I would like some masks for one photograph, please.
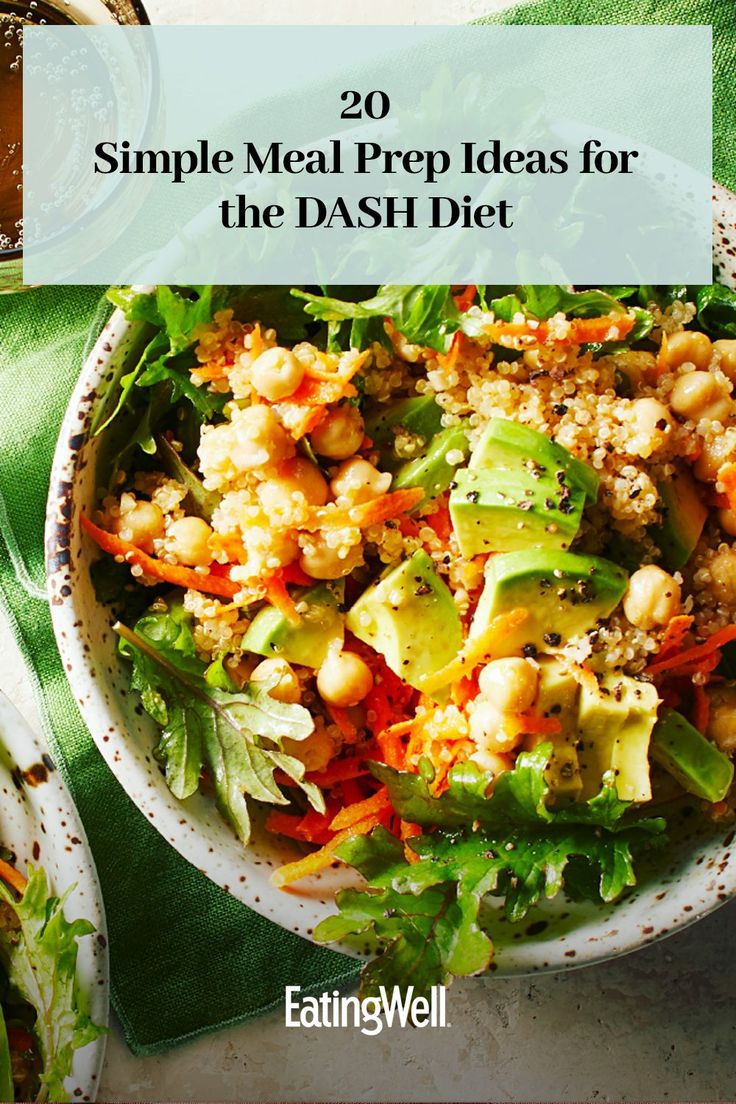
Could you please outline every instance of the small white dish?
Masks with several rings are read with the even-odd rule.
[[[73,802],[49,754],[39,744],[30,728],[10,702],[0,693],[0,787],[3,793],[0,808],[0,845],[12,851],[18,869],[24,873],[28,864],[45,869],[51,886],[58,896],[74,885],[64,909],[67,920],[85,918],[94,925],[96,932],[79,940],[77,976],[86,1009],[95,1023],[106,1027],[109,1013],[109,974],[105,915],[94,863],[84,831]],[[96,1099],[107,1039],[104,1035],[74,1053],[72,1075],[64,1083],[71,1101],[92,1101]]]

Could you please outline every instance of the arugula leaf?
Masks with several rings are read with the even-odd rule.
[[[5,1019],[2,1009],[0,1007],[0,1100],[12,1102],[15,1098],[15,1093],[12,1072],[12,1063]]]
[[[661,839],[665,824],[660,818],[631,819],[629,803],[618,800],[612,776],[605,777],[601,792],[589,801],[554,809],[547,806],[549,791],[544,776],[552,749],[548,743],[519,756],[515,769],[500,776],[490,796],[486,796],[490,777],[472,763],[457,764],[450,772],[447,791],[436,797],[431,792],[432,769],[424,762],[418,775],[396,771],[382,764],[371,764],[371,770],[387,787],[397,814],[434,831],[410,840],[414,861],[408,862],[402,845],[380,827],[368,836],[349,839],[336,849],[337,856],[355,867],[369,883],[364,891],[345,891],[337,896],[339,915],[323,921],[314,932],[319,941],[328,941],[371,932],[383,950],[379,959],[364,970],[363,993],[374,996],[379,984],[413,985],[423,991],[454,976],[480,972],[487,968],[493,949],[481,922],[481,907],[487,894],[502,894],[507,918],[518,922],[540,899],[552,897],[562,889],[570,865],[576,890],[609,902],[634,883],[633,857],[636,851]]]
[[[527,313],[543,321],[561,310],[569,317],[595,317],[614,311],[622,312],[624,308],[618,299],[608,292],[598,289],[575,291],[560,285],[523,285],[519,288]]]
[[[18,930],[0,929],[0,953],[5,963],[10,984],[36,1010],[37,1016],[33,1029],[37,1039],[42,1062],[41,1080],[42,1087],[37,1100],[68,1100],[63,1081],[71,1072],[73,1053],[104,1033],[105,1029],[93,1023],[80,1006],[76,982],[77,940],[93,932],[95,928],[87,921],[79,919],[69,923],[64,917],[63,907],[70,890],[60,899],[50,894],[45,871],[28,867],[28,885],[20,900],[16,900],[7,887],[0,882],[0,895],[15,911],[20,925]]]
[[[211,777],[219,810],[245,844],[250,836],[250,818],[246,797],[272,804],[289,804],[274,778],[274,771],[281,770],[301,788],[313,808],[324,813],[324,800],[318,787],[304,780],[305,765],[283,750],[283,739],[304,740],[315,727],[309,711],[300,705],[279,702],[271,696],[269,682],[249,683],[236,692],[222,688],[225,681],[215,676],[198,657],[191,629],[191,616],[175,601],[164,611],[151,611],[138,621],[133,630],[119,623],[114,628],[121,638],[120,651],[133,662],[132,688],[140,693],[143,706],[163,730],[155,754],[164,766],[167,784],[176,798],[183,800],[198,791],[205,769]]]
[[[147,331],[145,345],[131,370],[123,366],[111,382],[108,394],[110,398],[102,404],[92,427],[92,434],[96,435],[107,429],[132,399],[135,388],[150,388],[163,382],[169,383],[168,406],[185,397],[194,405],[204,421],[222,408],[224,397],[193,386],[188,371],[197,364],[191,352],[197,327],[210,321],[216,312],[228,301],[229,290],[208,285],[179,289],[166,285],[158,285],[153,292],[138,292],[133,287],[111,288],[107,294],[108,299],[122,310],[128,320],[145,322],[156,331]]]
[[[156,435],[156,454],[165,472],[187,488],[187,495],[183,503],[188,513],[196,515],[210,522],[214,512],[221,500],[221,496],[205,489],[201,480],[184,462],[179,453],[163,435]]]
[[[448,351],[454,333],[460,328],[461,315],[455,303],[449,285],[382,285],[371,299],[355,302],[307,293],[299,289],[292,289],[292,295],[306,302],[304,309],[310,316],[330,324],[353,320],[364,323],[371,319],[381,320],[388,317],[409,342],[429,347],[441,352]],[[350,339],[362,343],[354,346],[360,348],[365,341],[367,332],[375,336],[376,331],[361,327],[352,327]]]
[[[699,289],[696,299],[698,321],[705,332],[718,336],[736,337],[736,292],[719,284],[705,285]]]

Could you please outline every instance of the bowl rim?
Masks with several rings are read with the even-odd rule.
[[[160,797],[140,769],[121,769],[119,751],[124,748],[124,737],[112,737],[109,723],[101,725],[98,713],[108,707],[87,656],[82,663],[78,640],[80,611],[74,603],[74,588],[69,586],[69,554],[60,566],[56,555],[59,548],[71,550],[72,526],[77,517],[72,491],[77,475],[80,451],[87,438],[87,429],[96,398],[97,389],[106,372],[108,361],[132,326],[117,309],[104,326],[85,363],[62,423],[52,468],[46,522],[47,576],[55,635],[72,690],[95,743],[120,784],[144,816],[191,865],[250,908],[285,928],[310,939],[312,930],[294,927],[284,914],[296,908],[300,895],[270,888],[263,866],[254,882],[248,852],[243,849],[243,869],[248,871],[248,880],[234,878],[227,857],[219,858],[204,836],[198,838],[187,809],[171,795]],[[559,934],[549,941],[524,940],[504,948],[497,961],[496,976],[520,976],[573,969],[626,954],[695,923],[736,895],[736,866],[727,874],[722,874],[718,893],[703,891],[706,899],[695,905],[651,921],[658,926],[628,924],[628,934],[615,928],[601,934],[597,929],[607,921],[606,912],[599,908],[600,919],[571,930],[569,943]],[[736,227],[736,195],[714,184],[714,228],[724,220]],[[363,957],[348,944],[331,944],[332,948],[355,957]],[[319,884],[330,891],[329,877]],[[727,256],[720,264],[722,274],[728,262]],[[589,927],[593,933],[583,938]]]
[[[94,860],[81,819],[61,774],[45,746],[16,707],[4,694],[0,693],[0,745],[18,773],[13,772],[13,778],[30,817],[43,833],[41,859],[52,889],[58,894],[75,885],[64,910],[68,917],[84,917],[94,925],[95,932],[79,941],[77,977],[87,1000],[87,1009],[92,1020],[105,1028],[109,1026],[110,1003],[110,986],[108,936],[103,898]],[[99,1089],[107,1042],[107,1032],[73,1054],[72,1073],[64,1082],[71,1099],[95,1100]],[[44,848],[51,855],[59,871],[74,868],[68,881],[61,885],[48,868],[48,859],[43,860]],[[42,783],[27,784],[23,779],[30,768],[41,764],[47,769],[41,774]],[[0,763],[0,771],[4,772],[6,766]]]

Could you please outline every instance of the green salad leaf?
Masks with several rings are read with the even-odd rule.
[[[696,296],[697,314],[698,321],[705,332],[715,336],[724,337],[736,337],[736,292],[719,284],[705,285],[699,289]]]
[[[0,882],[0,896],[16,913],[19,924],[18,930],[0,929],[0,951],[11,987],[36,1010],[37,1017],[33,1029],[38,1042],[42,1063],[40,1100],[62,1101],[68,1099],[63,1081],[71,1072],[74,1051],[86,1045],[104,1033],[105,1029],[94,1024],[81,1006],[76,984],[77,940],[94,932],[93,926],[86,920],[67,921],[63,912],[66,896],[59,898],[50,895],[45,871],[29,867],[27,886],[20,900],[16,900],[8,888]]]
[[[368,330],[366,324],[371,320],[381,321],[388,317],[410,343],[417,343],[444,353],[448,350],[454,333],[460,328],[461,314],[456,305],[449,285],[383,285],[373,297],[357,302],[308,293],[299,289],[292,289],[292,295],[305,301],[304,309],[311,317],[332,324],[351,320],[350,347],[363,348],[368,331],[371,340],[378,339],[376,329]]]
[[[417,861],[407,862],[402,844],[380,827],[369,836],[346,840],[335,853],[365,876],[367,889],[342,891],[337,897],[339,915],[321,922],[314,934],[324,942],[370,932],[382,947],[382,955],[364,969],[363,992],[375,996],[380,984],[412,985],[424,991],[455,976],[482,972],[492,959],[492,940],[483,925],[482,906],[488,894],[501,894],[508,919],[518,922],[540,899],[552,897],[564,887],[568,866],[573,874],[573,889],[609,903],[635,882],[632,859],[635,852],[661,839],[665,825],[660,818],[633,819],[629,803],[618,800],[612,776],[606,776],[600,793],[590,800],[556,809],[547,806],[549,791],[544,776],[552,746],[545,744],[519,756],[515,769],[500,776],[490,796],[485,796],[491,778],[472,763],[457,764],[450,772],[448,790],[436,797],[430,792],[431,770],[425,762],[419,775],[396,771],[381,764],[371,764],[372,772],[386,785],[397,814],[432,831],[408,841]]]
[[[114,627],[121,638],[120,651],[133,662],[132,688],[140,693],[143,706],[161,728],[161,739],[154,753],[164,767],[167,784],[176,798],[185,799],[199,790],[204,772],[210,776],[219,810],[245,844],[249,841],[251,826],[247,797],[272,804],[289,804],[274,778],[274,771],[281,770],[301,789],[314,809],[324,813],[324,801],[320,789],[304,779],[304,764],[283,750],[283,740],[301,741],[311,734],[315,726],[309,711],[301,705],[278,702],[270,694],[271,682],[247,683],[241,690],[225,689],[224,670],[217,676],[198,657],[191,629],[191,618],[177,601],[160,610],[151,611],[137,621],[133,630],[119,623]]]

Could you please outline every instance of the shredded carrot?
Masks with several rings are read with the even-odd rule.
[[[677,615],[668,622],[657,656],[658,661],[675,652],[679,652],[682,648],[685,639],[692,625],[694,618],[690,615]]]
[[[304,408],[299,419],[296,420],[291,426],[290,431],[294,440],[298,440],[312,432],[317,427],[324,417],[327,409],[327,405],[312,405]]]
[[[367,817],[377,816],[391,807],[391,801],[385,786],[379,789],[376,793],[365,799],[344,807],[335,815],[330,824],[330,830],[339,831],[362,821]]]
[[[280,574],[285,584],[304,587],[311,586],[314,582],[313,577],[308,574],[300,567],[298,563],[294,562],[280,569]]]
[[[736,463],[730,462],[723,465],[718,471],[717,480],[724,486],[729,508],[736,511]]]
[[[476,294],[477,289],[476,285],[469,284],[465,287],[463,292],[455,296],[455,302],[459,311],[464,312],[468,310],[472,304]]]
[[[332,504],[322,507],[316,507],[311,510],[309,519],[304,528],[310,530],[334,527],[352,527],[363,528],[389,520],[409,511],[425,496],[422,488],[414,487],[387,493],[367,502],[347,507],[336,506]]]
[[[144,552],[135,545],[97,526],[86,515],[81,515],[80,522],[83,529],[98,545],[104,551],[114,556],[121,556],[128,564],[140,566],[146,576],[172,585],[225,597],[232,598],[243,589],[242,584],[238,584],[225,577],[215,575],[211,572],[200,573],[189,567],[168,564]]]
[[[293,600],[289,594],[281,570],[263,579],[266,590],[266,597],[269,603],[273,606],[293,625],[299,625],[302,621]]]
[[[27,885],[27,879],[14,867],[9,863],[0,858],[0,878],[12,887],[19,894],[23,894]]]
[[[477,636],[468,639],[459,655],[438,671],[421,679],[421,689],[426,693],[430,693],[471,673],[481,662],[485,662],[491,658],[494,651],[507,635],[516,630],[529,616],[526,610],[519,608],[496,616],[485,630]]]
[[[520,732],[531,734],[553,735],[559,733],[562,728],[560,719],[554,716],[546,717],[527,712],[513,715],[505,715],[503,719],[504,728],[509,727],[515,727]]]
[[[440,507],[431,514],[422,519],[422,523],[433,529],[439,539],[444,542],[448,541],[452,532],[452,526],[451,519],[447,502],[443,502]]]
[[[665,374],[668,368],[667,359],[667,347],[668,343],[666,333],[663,332],[661,341],[658,352],[656,363],[656,374],[658,378]]]
[[[347,709],[328,704],[327,707],[328,712],[333,722],[339,729],[345,741],[349,743],[354,743],[358,735],[358,730],[351,720]]]
[[[362,756],[352,756],[336,760],[331,763],[322,771],[309,772],[305,775],[306,779],[323,789],[327,789],[341,782],[368,775],[370,772]]]
[[[278,888],[282,888],[304,877],[317,873],[331,865],[336,860],[334,852],[341,843],[354,836],[368,834],[379,822],[379,816],[371,815],[362,820],[339,832],[326,844],[318,850],[299,860],[286,864],[273,872],[270,878],[271,884]]]
[[[685,650],[662,660],[657,660],[647,667],[647,674],[656,674],[666,671],[675,671],[679,673],[691,668],[696,671],[709,666],[717,658],[715,654],[726,644],[736,639],[736,625],[730,625],[709,637],[704,643]]]
[[[403,769],[405,765],[406,750],[402,737],[402,730],[403,725],[413,726],[414,721],[395,725],[385,729],[377,734],[376,739],[381,759],[385,764],[395,769]]]
[[[516,339],[533,338],[536,345],[549,343],[569,345],[576,345],[613,340],[622,340],[630,331],[635,323],[632,315],[620,315],[583,319],[571,319],[566,330],[559,333],[547,323],[543,321],[534,326],[528,322],[516,323],[499,321],[486,328],[485,333],[494,343],[508,346]]]
[[[710,700],[702,684],[696,683],[693,687],[694,692],[693,711],[693,722],[695,727],[704,735],[708,727],[710,715]]]

